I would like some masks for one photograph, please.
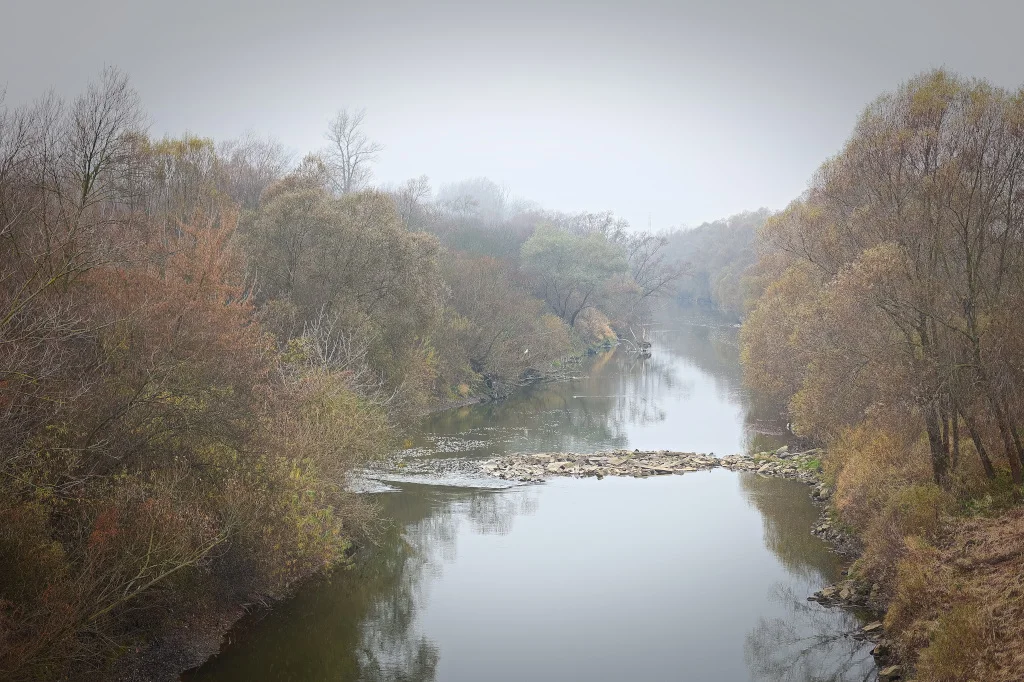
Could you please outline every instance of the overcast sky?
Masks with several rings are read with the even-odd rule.
[[[48,88],[74,95],[108,63],[127,71],[146,104],[154,137],[190,131],[222,140],[249,129],[276,136],[299,155],[320,147],[328,118],[341,106],[367,108],[367,134],[387,147],[376,169],[376,180],[387,184],[426,173],[434,185],[484,175],[547,207],[565,210],[612,210],[639,226],[691,225],[760,206],[781,208],[802,191],[815,167],[841,147],[861,109],[874,97],[918,72],[939,66],[1015,89],[1024,83],[1024,1],[865,0],[742,0],[647,2],[630,0],[553,3],[535,0],[487,2],[260,0],[221,3],[216,0],[51,2],[47,0],[7,0],[3,11],[5,30],[0,46],[0,84],[6,83],[8,104],[31,100]]]

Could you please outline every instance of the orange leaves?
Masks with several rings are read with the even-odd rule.
[[[95,552],[101,551],[120,533],[118,510],[114,507],[108,507],[97,517],[93,524],[93,529],[89,537],[87,544],[88,549]]]

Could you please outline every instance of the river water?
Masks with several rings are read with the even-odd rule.
[[[875,675],[869,646],[850,636],[861,624],[853,615],[805,600],[809,594],[840,577],[840,561],[809,531],[817,516],[806,484],[717,470],[653,478],[557,479],[538,485],[483,489],[474,479],[383,475],[390,492],[377,494],[386,516],[394,521],[377,546],[353,567],[305,585],[295,597],[261,617],[244,621],[230,636],[221,654],[184,678],[189,682],[375,680],[418,682],[692,680],[869,680]],[[668,449],[726,454],[772,448],[785,440],[777,412],[759,404],[741,386],[735,330],[730,326],[679,322],[654,332],[653,357],[641,360],[620,348],[580,367],[575,381],[537,386],[503,402],[452,410],[425,419],[411,446],[410,455],[443,458],[482,457],[514,451],[590,451],[613,448]]]

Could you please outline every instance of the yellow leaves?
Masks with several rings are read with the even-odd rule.
[[[166,137],[150,144],[151,154],[178,158],[204,153],[214,154],[215,148],[214,141],[210,138],[200,137],[193,135],[187,134],[181,138],[172,138]]]

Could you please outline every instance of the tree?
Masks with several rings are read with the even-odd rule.
[[[1024,143],[1021,124],[1022,99],[979,81],[963,81],[941,70],[925,74],[877,100],[865,111],[843,153],[821,167],[805,197],[767,223],[762,236],[781,258],[774,258],[776,281],[797,280],[784,273],[798,268],[807,273],[805,291],[787,289],[795,307],[817,306],[825,312],[808,320],[818,334],[783,328],[756,310],[751,318],[746,356],[755,363],[771,336],[787,341],[790,352],[807,360],[795,381],[800,386],[791,404],[805,428],[831,421],[826,432],[857,423],[869,410],[894,409],[919,422],[928,440],[934,479],[943,485],[959,455],[960,423],[967,427],[985,471],[993,473],[981,424],[993,424],[1015,482],[1024,481],[1024,458],[1018,430],[1021,411],[1019,361],[1014,336],[1019,330],[1003,312],[1019,304],[1024,258]],[[841,410],[815,410],[836,395],[857,396]],[[757,307],[768,306],[783,289],[769,286]]]
[[[99,82],[90,84],[86,92],[73,102],[64,121],[61,166],[60,170],[65,182],[61,183],[62,195],[80,212],[91,206],[114,199],[118,188],[128,181],[133,164],[138,161],[136,142],[143,132],[144,118],[138,93],[131,87],[127,76],[115,68],[109,67],[102,72]]]
[[[333,174],[332,178],[335,190],[342,195],[364,188],[372,173],[370,165],[378,159],[379,153],[385,148],[381,144],[371,141],[362,130],[366,112],[364,108],[351,112],[347,109],[340,109],[330,123],[326,135],[330,144],[325,154]]]
[[[409,180],[390,192],[400,216],[407,229],[411,231],[422,231],[427,227],[431,210],[428,205],[432,194],[428,177],[424,175]]]
[[[566,353],[570,346],[569,329],[562,320],[547,313],[545,303],[529,295],[514,279],[507,265],[492,257],[451,254],[444,259],[443,274],[450,291],[449,305],[459,317],[456,333],[456,342],[474,372],[499,380],[516,379],[528,368],[543,368]]]
[[[262,138],[249,131],[239,138],[221,143],[216,150],[220,161],[220,184],[222,191],[238,203],[241,208],[250,211],[256,211],[263,192],[272,184],[282,178],[288,168],[291,157],[280,142],[270,137]]]
[[[772,213],[763,208],[756,211],[737,214],[728,218],[706,223],[694,228],[673,230],[666,236],[667,242],[664,248],[665,258],[683,265],[687,273],[678,283],[678,294],[681,302],[711,308],[740,320],[746,311],[747,293],[746,279],[749,270],[757,260],[755,237],[757,231]]]
[[[336,198],[316,186],[308,176],[293,174],[265,191],[264,202],[246,240],[261,299],[285,301],[297,311],[297,328],[284,330],[285,335],[299,332],[304,325],[326,311],[333,318],[338,333],[366,338],[369,344],[368,362],[387,377],[392,389],[407,379],[408,399],[413,402],[424,397],[421,392],[430,381],[425,343],[440,314],[442,292],[437,260],[439,245],[434,236],[406,230],[390,197],[379,192],[357,192]]]
[[[628,263],[622,247],[609,241],[602,233],[578,236],[549,227],[541,227],[523,245],[521,258],[524,272],[531,277],[538,295],[547,302],[554,313],[573,326],[582,311],[598,305],[611,279],[627,271]]]

